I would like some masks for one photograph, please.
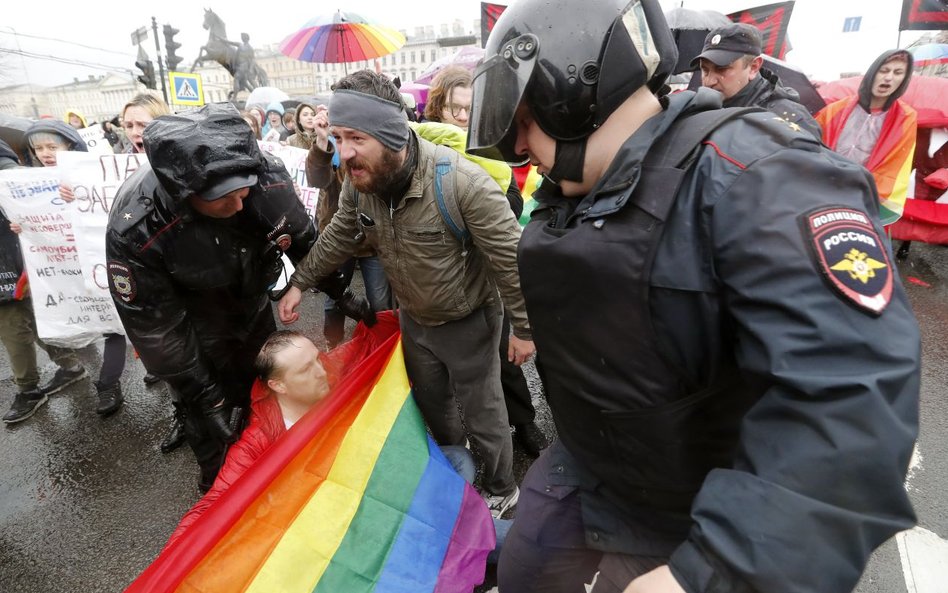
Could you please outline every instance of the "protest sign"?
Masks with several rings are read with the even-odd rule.
[[[120,154],[98,155],[76,152],[63,153],[58,161],[62,183],[72,189],[75,200],[70,206],[72,210],[79,261],[86,287],[93,294],[109,297],[111,313],[116,320],[115,333],[125,333],[122,329],[109,292],[105,250],[105,236],[109,213],[120,188],[124,181],[148,161],[145,154]]]
[[[85,128],[77,130],[80,136],[86,145],[89,153],[110,155],[113,154],[113,148],[105,137],[101,124],[94,124]]]
[[[71,208],[60,198],[58,166],[45,168],[15,169],[0,172],[0,205],[10,220],[21,225],[20,243],[29,280],[39,337],[49,344],[75,348],[84,346],[100,338],[103,333],[115,331],[117,322],[109,295],[94,294],[86,289],[80,267]]]
[[[300,190],[300,199],[308,213],[315,220],[319,194],[319,189],[308,187],[305,164],[308,151],[297,147],[283,145],[278,142],[268,142],[258,141],[261,150],[279,158]]]

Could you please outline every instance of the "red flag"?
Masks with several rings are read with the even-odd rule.
[[[902,14],[899,30],[941,30],[948,29],[948,0],[903,0]]]
[[[481,2],[481,40],[482,48],[486,47],[486,43],[490,33],[499,17],[508,6],[505,5]]]
[[[766,54],[783,60],[789,48],[787,40],[787,29],[795,1],[789,1],[780,3],[751,8],[727,15],[734,22],[745,23],[757,27],[761,32],[763,43],[762,51]]]

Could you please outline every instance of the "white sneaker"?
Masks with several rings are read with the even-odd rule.
[[[498,495],[488,494],[484,497],[492,515],[495,518],[499,518],[508,510],[516,506],[518,502],[520,492],[519,487],[515,487],[514,491],[507,495]]]

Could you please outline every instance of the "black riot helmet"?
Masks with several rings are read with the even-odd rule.
[[[495,25],[486,44],[484,59],[475,72],[472,113],[470,118],[467,151],[473,154],[512,163],[525,163],[525,156],[514,152],[517,132],[513,117],[521,101],[525,101],[540,128],[557,141],[557,161],[572,161],[572,176],[568,173],[561,178],[575,178],[577,168],[581,175],[586,139],[633,93],[645,85],[657,93],[677,61],[677,49],[658,0],[518,0],[506,9]]]

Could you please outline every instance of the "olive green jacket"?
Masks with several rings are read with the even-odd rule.
[[[395,209],[375,195],[360,193],[356,206],[355,192],[348,179],[343,185],[338,210],[308,255],[296,268],[290,283],[303,290],[313,287],[322,278],[332,272],[361,248],[360,237],[377,252],[403,312],[422,325],[433,326],[464,318],[477,308],[496,301],[498,289],[505,307],[511,315],[515,335],[523,339],[532,339],[520,287],[517,260],[517,249],[521,229],[497,183],[480,167],[449,149],[441,149],[451,154],[454,173],[445,176],[444,183],[455,178],[457,203],[472,240],[465,246],[451,233],[437,207],[434,185],[436,146],[418,137],[418,164],[406,193]],[[359,211],[375,224],[367,225],[360,221]]]

